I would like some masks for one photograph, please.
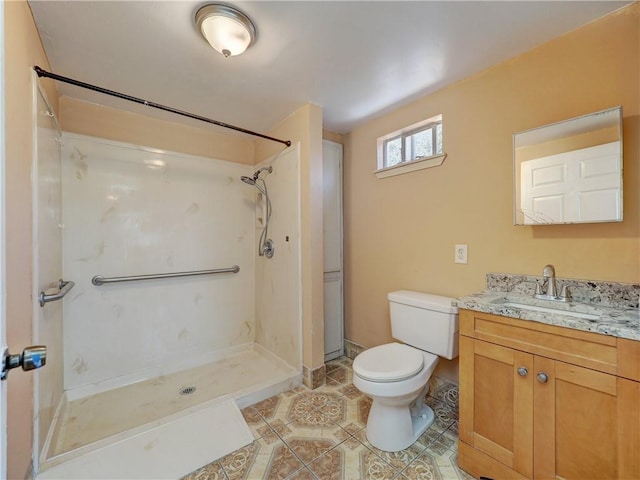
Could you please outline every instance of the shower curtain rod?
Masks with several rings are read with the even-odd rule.
[[[247,134],[280,143],[291,147],[291,141],[279,139],[246,129],[208,118],[139,98],[90,84],[49,72],[44,70],[38,66],[33,66],[34,70],[39,77],[45,77],[49,78],[83,88],[126,100],[143,105],[208,123]]]

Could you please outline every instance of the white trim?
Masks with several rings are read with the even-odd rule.
[[[6,343],[6,290],[5,286],[6,244],[5,211],[6,207],[5,188],[5,157],[6,153],[5,132],[5,50],[4,17],[4,2],[0,2],[0,353],[3,353]],[[0,478],[7,478],[7,381],[0,381]]]
[[[32,100],[31,109],[32,150],[31,167],[31,218],[32,226],[31,247],[32,269],[31,281],[32,299],[38,298],[38,290],[39,265],[38,260],[38,234],[39,230],[38,219],[38,140],[38,85],[37,74],[32,70],[31,75]],[[34,472],[38,472],[39,460],[39,412],[40,408],[39,395],[39,375],[32,375],[33,388],[32,447],[32,467]],[[32,313],[31,317],[32,327],[32,335],[31,342],[36,345],[40,343],[39,332],[39,321],[38,302],[32,301]]]
[[[386,140],[412,132],[420,130],[423,127],[431,123],[443,122],[443,118],[442,113],[418,122],[400,129],[394,131],[377,138],[379,142]]]
[[[442,154],[408,162],[401,163],[393,166],[376,170],[373,172],[379,180],[380,179],[403,174],[415,171],[434,167],[442,165],[447,155],[444,153]]]
[[[439,114],[413,124],[386,134],[377,138],[377,163],[378,171],[393,167],[385,167],[386,163],[386,154],[385,149],[387,141],[394,140],[397,138],[401,138],[401,143],[402,159],[404,163],[418,161],[414,159],[410,160],[405,160],[405,148],[404,139],[425,129],[432,124],[438,124],[443,125],[443,114]],[[433,145],[434,150],[437,145]]]

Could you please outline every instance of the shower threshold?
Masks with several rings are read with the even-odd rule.
[[[239,409],[301,384],[301,374],[259,345],[254,344],[239,348],[235,348],[218,360],[75,399],[73,392],[69,392],[58,411],[45,450],[47,454],[37,478],[63,478],[59,475],[69,475],[68,468],[59,469],[66,463],[77,462],[84,456],[96,457],[94,463],[108,462],[109,455],[102,459],[99,454],[101,450],[113,450],[114,444],[141,445],[140,458],[149,457],[149,452],[162,435],[185,437],[170,439],[174,445],[171,463],[180,462],[181,457],[188,457],[187,450],[197,448],[198,442],[232,442],[233,430],[248,429],[238,410]],[[186,449],[184,456],[178,451],[182,446]]]

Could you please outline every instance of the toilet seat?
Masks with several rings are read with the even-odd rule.
[[[354,373],[363,379],[374,382],[396,382],[408,379],[416,375],[422,370],[425,365],[425,361],[437,361],[437,357],[407,345],[396,343],[390,343],[366,350],[358,355],[353,363],[353,369]],[[433,359],[429,358],[431,355]]]

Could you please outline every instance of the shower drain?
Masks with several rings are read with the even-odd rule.
[[[188,386],[190,387],[185,387],[180,389],[179,392],[180,395],[188,395],[192,394],[196,391],[196,387],[192,386]]]

